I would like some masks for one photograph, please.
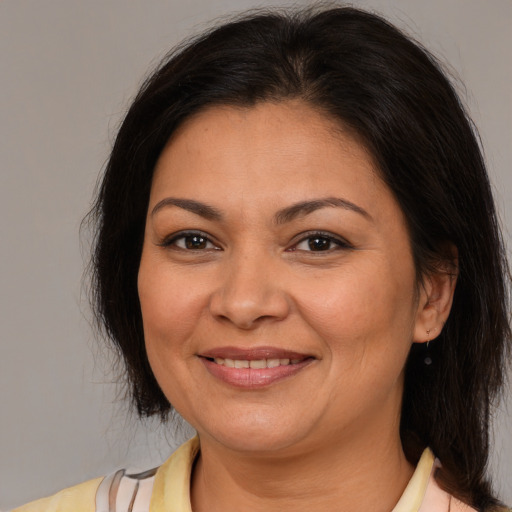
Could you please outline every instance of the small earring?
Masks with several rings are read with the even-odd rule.
[[[428,338],[426,342],[426,354],[424,358],[424,363],[426,366],[430,366],[432,363],[433,362],[429,352],[430,334],[431,330],[430,329],[426,331],[426,333]]]

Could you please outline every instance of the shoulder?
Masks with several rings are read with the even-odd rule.
[[[98,478],[63,490],[52,496],[37,500],[12,510],[11,512],[68,512],[72,510],[74,512],[95,512],[95,506],[96,494],[103,478]]]
[[[394,512],[408,512],[412,510],[416,512],[477,512],[475,509],[459,500],[443,489],[440,486],[436,479],[436,474],[441,465],[440,461],[436,459],[431,450],[427,448],[423,453],[404,495],[409,495],[410,499],[407,504],[399,502]]]
[[[132,510],[135,504],[137,510],[149,510],[149,503],[151,498],[153,482],[157,469],[153,469],[142,473],[134,474],[129,474],[124,470],[119,470],[106,477],[93,480],[63,490],[52,496],[34,501],[10,512],[115,512]]]
[[[175,510],[190,510],[189,490],[191,469],[199,448],[199,443],[197,437],[183,444],[162,466],[142,473],[133,474],[121,469],[103,478],[98,478],[63,490],[52,496],[38,500],[12,510],[9,512],[121,512],[131,510],[145,511],[154,510],[168,510],[170,505],[179,507]]]

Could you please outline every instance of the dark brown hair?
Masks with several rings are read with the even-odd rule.
[[[454,89],[430,53],[378,16],[357,9],[343,7],[326,10],[253,12],[217,27],[173,51],[143,85],[120,127],[92,214],[98,225],[93,260],[94,297],[98,319],[124,359],[133,402],[141,416],[160,414],[164,419],[172,408],[154,378],[146,355],[137,289],[137,277],[153,170],[161,151],[177,127],[190,116],[212,105],[253,105],[259,102],[299,98],[353,131],[372,154],[387,185],[391,188],[407,219],[418,277],[436,271],[436,264],[445,259],[447,243],[458,247],[459,273],[452,311],[440,337],[430,344],[432,365],[424,365],[423,345],[413,345],[406,367],[401,426],[403,447],[409,460],[416,464],[421,449],[429,445],[444,464],[440,482],[469,503],[482,509],[495,503],[485,475],[489,447],[488,438],[490,412],[502,384],[510,334],[508,319],[508,270],[486,170],[475,131]]]

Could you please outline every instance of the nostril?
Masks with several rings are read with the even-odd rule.
[[[259,308],[254,307],[252,308],[246,308],[237,309],[233,308],[228,311],[221,314],[215,313],[215,310],[212,311],[213,315],[220,321],[235,324],[239,329],[248,330],[252,329],[263,323],[280,320],[287,316],[286,314],[258,314]]]
[[[219,321],[232,323],[241,329],[252,329],[265,322],[281,320],[289,314],[289,308],[287,295],[277,279],[273,279],[261,272],[262,264],[260,260],[249,265],[246,260],[244,269],[238,267],[230,269],[230,274],[222,284],[210,297],[209,312]]]

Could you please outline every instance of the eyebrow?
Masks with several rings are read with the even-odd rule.
[[[217,208],[195,200],[167,197],[157,203],[150,214],[155,215],[158,211],[167,206],[175,206],[198,215],[208,220],[216,221],[220,221],[223,216],[221,212]]]
[[[305,216],[323,208],[330,207],[341,208],[352,211],[361,215],[369,220],[373,220],[370,214],[361,207],[345,199],[334,197],[323,198],[299,202],[282,209],[277,212],[274,217],[275,224],[284,224],[290,222],[298,217]],[[156,214],[161,209],[168,206],[175,206],[198,215],[208,220],[219,221],[223,220],[223,215],[220,210],[210,205],[195,200],[167,197],[157,203],[151,211],[152,216]]]
[[[334,197],[328,197],[326,198],[317,199],[296,203],[277,212],[274,219],[277,224],[283,224],[291,221],[298,217],[305,216],[312,213],[317,210],[328,207],[332,207],[341,208],[352,211],[361,215],[369,220],[373,220],[370,214],[361,207],[345,199]]]

